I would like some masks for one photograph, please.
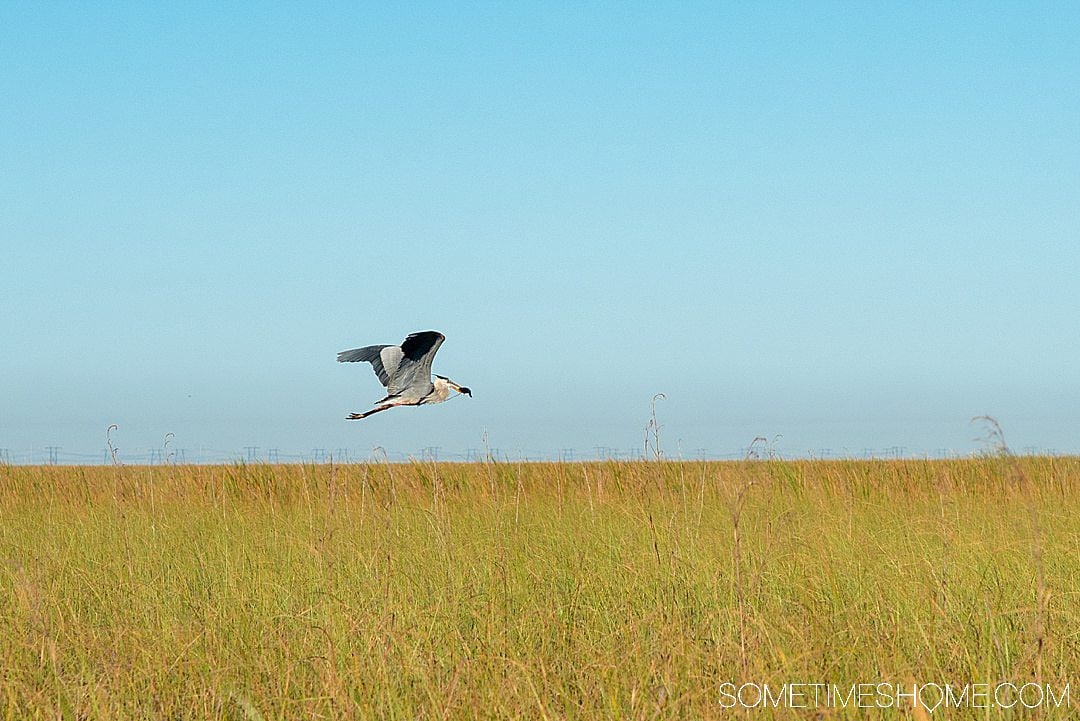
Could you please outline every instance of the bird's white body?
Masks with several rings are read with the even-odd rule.
[[[424,403],[437,403],[446,401],[449,397],[452,391],[460,389],[457,385],[445,378],[435,375],[432,380],[433,391],[424,401]]]

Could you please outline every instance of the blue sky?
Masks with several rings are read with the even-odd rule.
[[[174,432],[173,448],[236,450],[248,445],[290,453],[380,446],[402,454],[436,446],[451,454],[489,444],[519,456],[639,448],[653,393],[667,394],[658,407],[667,454],[733,454],[757,436],[775,437],[783,455],[904,447],[913,453],[979,448],[971,416],[993,414],[1013,446],[1080,452],[1080,341],[1076,274],[1080,259],[1080,11],[1074,3],[413,3],[409,4],[117,3],[0,4],[0,311],[0,447],[19,460],[49,445],[99,458],[111,422],[122,454],[144,455]],[[346,423],[344,414],[367,409],[382,390],[369,368],[335,363],[335,352],[431,328],[447,334],[435,370],[473,387],[475,397]]]

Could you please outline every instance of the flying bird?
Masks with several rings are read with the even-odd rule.
[[[400,345],[375,345],[339,352],[337,356],[338,362],[370,362],[382,385],[387,388],[387,396],[375,403],[375,408],[363,413],[353,413],[347,416],[346,420],[357,420],[397,406],[415,406],[446,401],[453,391],[471,396],[471,390],[458,384],[444,376],[432,375],[431,368],[434,356],[445,339],[444,335],[436,331],[423,331],[410,334]]]

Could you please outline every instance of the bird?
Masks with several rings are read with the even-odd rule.
[[[431,368],[434,357],[446,337],[438,331],[429,330],[409,334],[400,345],[374,345],[338,352],[337,362],[370,362],[380,382],[387,390],[387,396],[376,402],[374,408],[363,413],[350,413],[345,420],[358,420],[388,409],[400,406],[414,406],[444,402],[450,397],[452,391],[472,397],[471,389],[460,385],[445,376],[437,375],[432,376]]]

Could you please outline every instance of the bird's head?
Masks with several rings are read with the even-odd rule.
[[[471,389],[460,385],[448,378],[437,374],[436,377],[446,382],[447,386],[459,393],[472,397]]]

